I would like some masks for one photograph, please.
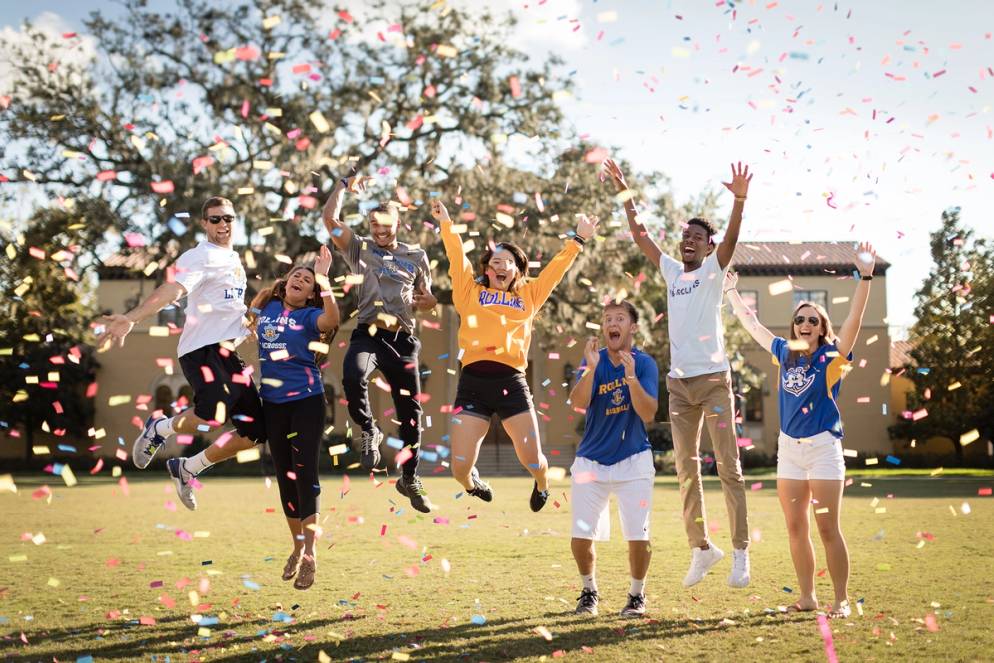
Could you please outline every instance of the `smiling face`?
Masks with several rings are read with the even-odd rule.
[[[821,337],[826,337],[826,323],[817,309],[810,305],[802,305],[795,312],[792,321],[792,338],[806,341],[808,345],[808,352],[814,352],[819,346]]]
[[[284,304],[289,307],[294,309],[303,307],[314,294],[315,290],[316,282],[314,274],[310,269],[304,268],[297,268],[287,276],[285,284],[285,294],[283,300]]]
[[[383,208],[379,208],[369,213],[368,218],[372,237],[377,246],[381,248],[393,248],[396,244],[399,219],[395,214]]]
[[[634,335],[637,330],[637,324],[633,319],[627,308],[623,306],[609,304],[604,310],[602,316],[602,330],[606,347],[612,354],[621,351],[631,351]]]
[[[222,247],[230,248],[232,243],[233,225],[235,218],[235,211],[229,203],[208,207],[199,223],[207,235],[208,242]],[[212,220],[219,221],[212,224]]]
[[[489,287],[505,291],[509,289],[516,280],[519,272],[514,256],[511,252],[504,248],[497,248],[487,263],[486,272],[489,282]]]
[[[698,268],[715,247],[711,241],[708,231],[701,225],[692,223],[687,225],[683,232],[680,247],[681,259],[687,269],[692,270]]]

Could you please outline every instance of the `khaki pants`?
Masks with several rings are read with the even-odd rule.
[[[683,517],[690,547],[700,547],[708,543],[700,464],[700,444],[702,421],[706,423],[713,442],[718,471],[729,516],[733,547],[737,549],[745,549],[749,543],[745,487],[736,440],[730,371],[685,378],[666,377],[676,466],[683,508]]]

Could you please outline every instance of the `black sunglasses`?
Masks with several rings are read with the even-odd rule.
[[[811,326],[818,326],[820,323],[820,319],[817,317],[812,317],[810,316],[806,318],[803,316],[796,316],[794,319],[794,324],[798,326],[804,323],[805,319]]]
[[[215,215],[207,216],[206,219],[210,224],[215,225],[222,222],[222,221],[230,225],[234,223],[235,217],[234,215]]]

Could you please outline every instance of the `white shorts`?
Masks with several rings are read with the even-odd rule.
[[[845,464],[841,440],[827,431],[818,434],[809,438],[794,438],[781,431],[778,440],[777,478],[799,480],[845,480]]]
[[[605,465],[577,456],[571,468],[572,538],[606,541],[610,538],[609,499],[612,492],[616,495],[623,534],[626,541],[649,541],[649,528],[655,469],[651,450],[646,450],[612,465]]]

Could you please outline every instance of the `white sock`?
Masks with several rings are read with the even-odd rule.
[[[598,591],[596,579],[593,573],[589,575],[581,575],[581,579],[583,584],[584,589],[590,590],[596,593]]]
[[[629,594],[633,596],[644,595],[645,579],[638,580],[632,577],[630,580],[630,589]]]
[[[183,466],[184,470],[194,476],[198,475],[207,468],[211,467],[214,463],[207,459],[206,454],[206,450],[204,450],[192,457],[184,459]]]
[[[173,418],[160,419],[153,424],[153,432],[164,437],[168,437],[177,433],[173,427],[174,416]]]

